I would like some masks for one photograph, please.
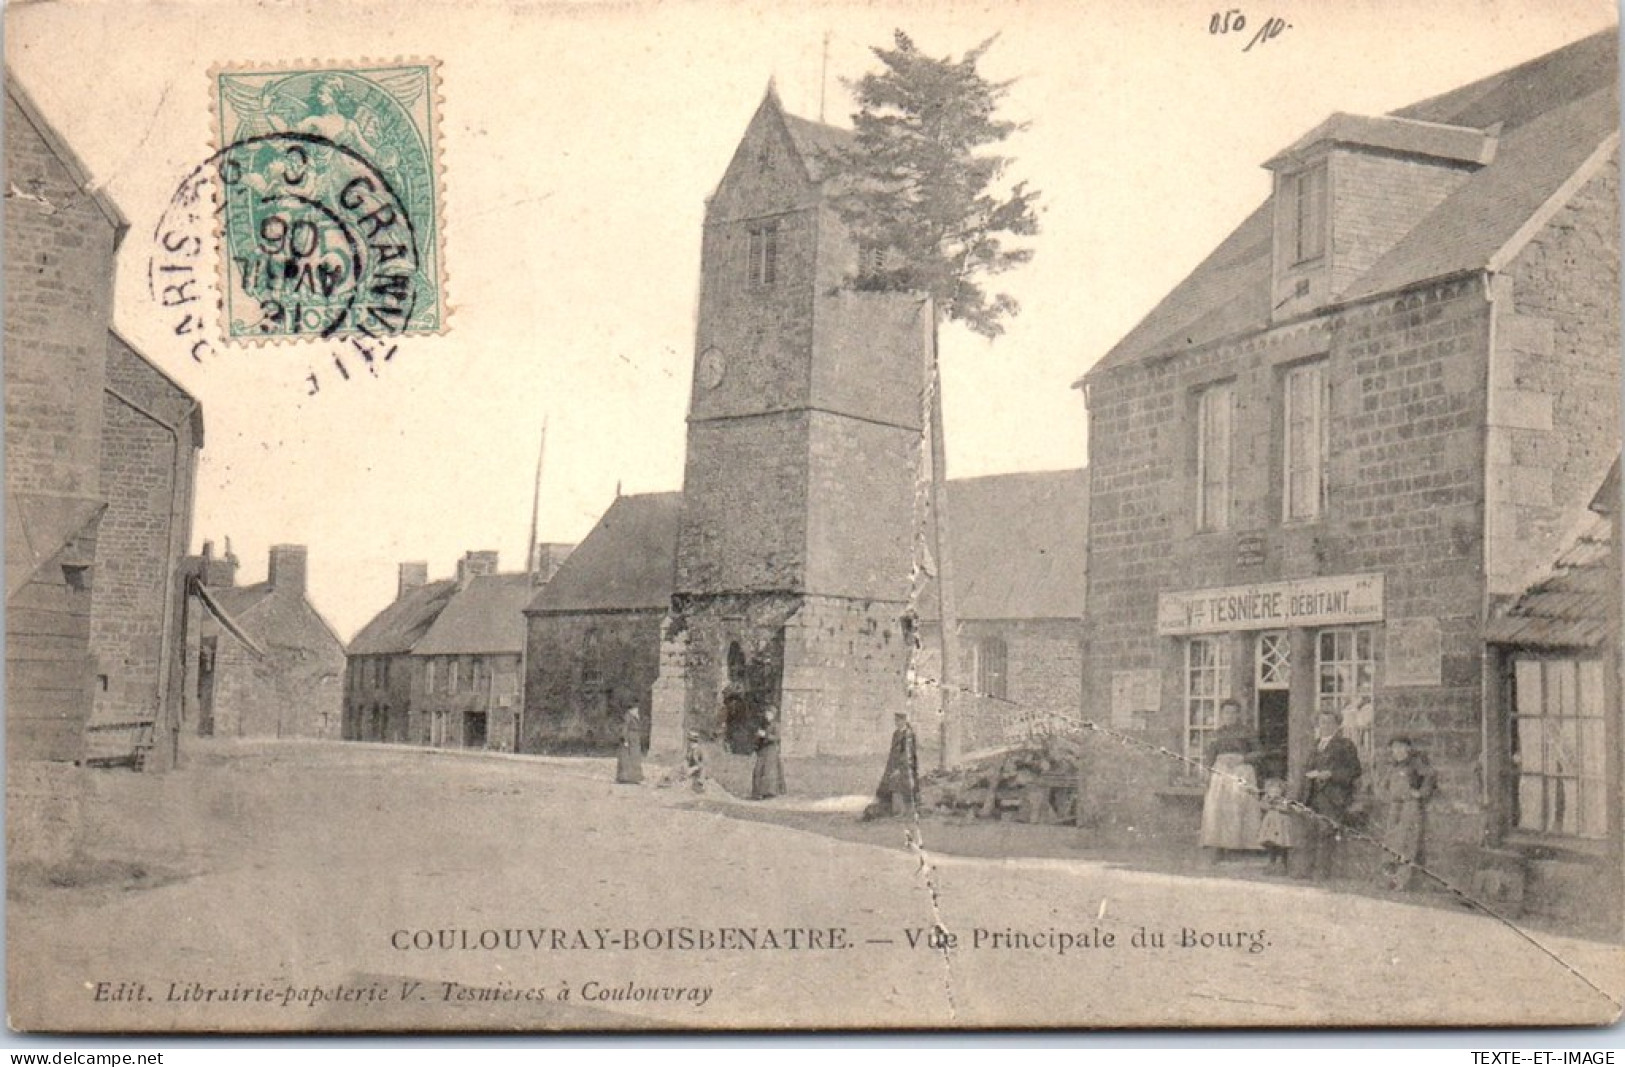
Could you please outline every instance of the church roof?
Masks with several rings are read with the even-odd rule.
[[[948,517],[957,615],[962,619],[1081,619],[1084,611],[1089,492],[1086,469],[1028,472],[950,480],[947,486]],[[934,585],[921,600],[921,616],[935,619],[939,611]]]
[[[664,611],[669,606],[675,580],[675,552],[682,494],[668,492],[617,497],[592,531],[568,557],[525,609],[526,613],[567,613],[601,611]]]
[[[427,632],[413,647],[412,652],[421,655],[490,654],[518,654],[523,652],[525,637],[524,609],[536,592],[527,573],[476,576],[470,579],[465,587],[455,593],[431,624]]]
[[[829,162],[842,149],[850,146],[854,140],[853,131],[796,116],[783,111],[781,106],[780,112],[791,139],[811,179],[816,182],[827,176]]]
[[[1482,130],[1501,124],[1492,161],[1476,171],[1341,294],[1340,301],[1363,299],[1434,278],[1488,267],[1530,219],[1618,130],[1616,30],[1607,30],[1513,68],[1391,113],[1394,118]],[[1191,274],[1173,288],[1092,370],[1090,374],[1266,328],[1271,315],[1273,196],[1245,219]]]

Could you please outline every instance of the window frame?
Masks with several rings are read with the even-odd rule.
[[[1196,531],[1201,532],[1216,532],[1230,529],[1232,515],[1235,414],[1235,381],[1225,380],[1206,384],[1197,391],[1195,401],[1196,462],[1195,467],[1196,499]],[[1215,417],[1219,411],[1223,412],[1222,433],[1215,435]]]
[[[1328,358],[1321,357],[1292,365],[1284,369],[1281,380],[1282,443],[1281,452],[1281,520],[1283,524],[1306,524],[1320,521],[1326,513],[1328,498],[1330,379]],[[1313,444],[1310,463],[1298,463],[1300,447],[1295,447],[1298,418],[1295,383],[1312,374],[1319,383],[1308,395],[1314,397],[1310,417],[1301,421],[1309,424],[1307,439]],[[1301,473],[1310,477],[1311,483],[1305,490],[1311,504],[1305,509],[1299,510],[1301,495],[1294,492],[1294,476]]]
[[[1378,668],[1376,627],[1369,624],[1320,628],[1314,635],[1315,663],[1314,669],[1315,705],[1317,713],[1329,711],[1340,716],[1343,734],[1354,742],[1364,768],[1369,771],[1375,764],[1374,726]],[[1332,640],[1334,654],[1329,659],[1325,653],[1327,638]],[[1336,648],[1342,638],[1349,638],[1348,649]],[[1341,683],[1347,679],[1348,685],[1336,684],[1329,690],[1326,685],[1328,680]],[[1351,705],[1355,710],[1353,717],[1346,711]],[[1363,714],[1361,709],[1370,709],[1370,715]],[[1361,667],[1368,668],[1362,676]]]
[[[1204,763],[1208,740],[1218,728],[1218,708],[1224,701],[1235,697],[1230,634],[1191,635],[1184,640],[1181,702],[1182,710],[1182,743],[1187,775],[1196,775]],[[1212,649],[1211,658],[1197,665],[1194,654],[1198,648]],[[1201,677],[1210,677],[1214,683],[1209,687],[1193,685],[1199,673]]]
[[[1606,666],[1603,657],[1581,654],[1520,654],[1511,656],[1506,748],[1508,762],[1507,797],[1508,831],[1555,841],[1606,843],[1610,834],[1607,765],[1608,727]],[[1547,740],[1567,732],[1560,727],[1571,724],[1573,728],[1566,755],[1578,766],[1569,774],[1561,764],[1551,773]],[[1549,678],[1564,667],[1571,683],[1566,713],[1552,711],[1546,695],[1554,690]],[[1524,721],[1538,722],[1541,751],[1532,771],[1526,764]],[[1523,703],[1527,672],[1519,668],[1533,668],[1539,675],[1538,714],[1524,714]],[[1527,824],[1527,781],[1539,786],[1540,811],[1536,824]],[[1595,774],[1587,774],[1586,762],[1589,752],[1598,764]],[[1569,813],[1575,813],[1575,824],[1571,829],[1564,824]],[[1587,808],[1586,798],[1594,798],[1593,807]],[[1587,741],[1588,726],[1594,740]]]
[[[1329,243],[1327,230],[1329,217],[1328,204],[1330,183],[1328,161],[1322,159],[1294,173],[1291,178],[1293,232],[1292,237],[1292,265],[1297,266],[1318,261],[1325,257]]]
[[[1009,651],[1008,642],[1002,634],[992,634],[979,637],[972,644],[972,669],[971,676],[976,695],[1001,700],[1009,700]]]

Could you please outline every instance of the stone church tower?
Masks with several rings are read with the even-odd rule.
[[[826,198],[830,153],[851,137],[846,131],[786,115],[770,86],[707,207],[702,248],[702,275],[672,611],[666,622],[654,710],[655,747],[679,744],[679,725],[746,752],[762,707],[779,706],[786,755],[843,754],[885,751],[894,711],[905,699],[908,596],[929,312],[911,295],[843,291],[858,255]]]

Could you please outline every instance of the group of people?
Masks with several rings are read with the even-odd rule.
[[[1200,843],[1215,862],[1231,851],[1264,851],[1269,855],[1269,869],[1303,878],[1325,879],[1333,873],[1341,841],[1360,797],[1358,786],[1364,772],[1356,745],[1342,734],[1341,716],[1327,709],[1317,716],[1315,744],[1305,764],[1299,788],[1290,793],[1285,780],[1271,776],[1260,785],[1256,769],[1263,755],[1257,737],[1244,725],[1239,702],[1227,699],[1220,705],[1218,727],[1204,752],[1209,778],[1203,807]],[[1406,736],[1397,736],[1389,742],[1387,762],[1376,770],[1370,797],[1381,827],[1382,876],[1391,889],[1410,889],[1423,858],[1426,807],[1437,789],[1436,777],[1427,759]]]
[[[755,734],[755,764],[753,769],[751,799],[767,799],[784,794],[786,786],[780,753],[779,715],[776,707],[769,706],[764,711]],[[624,713],[621,736],[617,752],[616,783],[621,784],[640,784],[643,780],[642,762],[644,733],[640,707],[633,705]],[[703,792],[705,785],[705,758],[701,734],[690,730],[685,748],[683,775],[697,792]]]
[[[919,774],[916,737],[906,713],[897,712],[886,766],[874,801],[864,815],[871,818],[880,815],[911,815],[916,811],[919,794]],[[770,705],[764,710],[755,737],[755,761],[752,774],[751,799],[770,799],[787,791],[780,751],[781,740],[778,709]],[[622,731],[617,753],[616,783],[637,785],[643,781],[642,761],[644,732],[640,707],[633,706],[624,713]],[[682,775],[697,793],[706,790],[705,752],[700,733],[688,732]]]

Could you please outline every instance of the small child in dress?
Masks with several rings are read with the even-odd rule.
[[[1271,778],[1265,781],[1262,802],[1264,812],[1260,826],[1259,842],[1268,854],[1267,869],[1272,872],[1278,869],[1283,873],[1287,870],[1289,852],[1293,845],[1293,818],[1290,802],[1286,795],[1286,782],[1279,778]]]

